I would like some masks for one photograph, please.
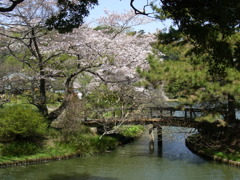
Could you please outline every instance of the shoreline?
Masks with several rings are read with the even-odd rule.
[[[206,159],[211,160],[215,162],[227,164],[231,166],[240,167],[240,162],[231,160],[231,159],[222,158],[218,156],[209,154],[203,150],[201,149],[200,149],[194,145],[195,144],[189,141],[189,137],[191,137],[193,136],[189,136],[188,138],[185,139],[185,144],[188,148],[190,150],[194,153]]]
[[[80,154],[76,152],[77,153],[68,154],[60,156],[45,157],[34,159],[18,160],[7,162],[0,162],[0,168],[12,167],[17,166],[27,165],[34,164],[38,164],[46,162],[56,161],[69,159],[72,158],[78,157],[82,156]]]
[[[64,155],[59,155],[51,156],[51,155],[43,157],[37,158],[32,158],[29,156],[28,158],[26,155],[26,158],[21,160],[10,160],[6,162],[0,162],[0,168],[3,168],[12,167],[26,165],[35,164],[39,164],[47,162],[56,161],[65,160],[73,158],[83,157],[84,155],[79,152],[80,151],[75,151],[77,152],[62,154]],[[130,137],[122,136],[121,138],[117,137],[115,138],[118,140],[118,144],[116,148],[123,145],[128,144],[134,141],[134,140],[139,137],[132,138],[134,137]],[[107,151],[103,152],[99,152],[92,155],[97,155],[102,153],[106,153]]]

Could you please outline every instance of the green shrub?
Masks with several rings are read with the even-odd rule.
[[[61,132],[58,130],[50,127],[48,128],[47,128],[46,132],[46,136],[50,137],[51,138],[59,138],[61,136]]]
[[[120,134],[127,137],[131,137],[135,138],[133,137],[138,137],[143,133],[144,129],[144,127],[140,125],[131,125],[127,126],[124,126],[120,127],[119,131],[118,129],[119,134]]]
[[[35,154],[39,151],[40,147],[34,143],[33,142],[21,141],[15,141],[17,142],[8,143],[10,144],[5,144],[2,148],[2,155],[5,156],[14,156],[31,155]]]
[[[99,153],[109,150],[115,149],[118,144],[118,142],[115,138],[111,137],[104,136],[104,137],[100,139],[99,136],[93,135],[84,134],[80,134],[80,135],[73,140],[75,141],[72,141],[74,147],[79,151],[81,155],[86,156],[87,156],[91,155],[95,153]]]
[[[47,125],[44,119],[40,113],[35,110],[34,110],[28,106],[18,105],[12,105],[14,106],[9,106],[2,109],[0,109],[0,136],[1,140],[13,141],[19,139],[30,139],[34,137],[38,137],[43,135],[44,134],[47,127]]]
[[[95,148],[99,150],[99,152],[103,152],[107,150],[112,150],[116,148],[118,144],[118,141],[114,138],[109,136],[105,136],[100,139],[99,138],[98,136],[95,142]]]
[[[73,136],[71,140],[70,141],[70,142],[82,156],[89,156],[93,154],[94,154],[95,149],[93,147],[91,141],[90,135],[81,134],[77,136]]]
[[[61,133],[61,140],[64,142],[74,141],[78,138],[79,134],[84,134],[93,135],[93,133],[88,126],[82,125],[79,121],[77,125],[77,122],[74,127],[71,128],[66,126],[67,127],[62,128]],[[73,124],[70,120],[71,125]]]

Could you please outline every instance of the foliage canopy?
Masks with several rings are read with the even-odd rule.
[[[74,28],[76,28],[83,24],[83,18],[89,14],[89,8],[93,7],[93,6],[98,4],[98,0],[79,0],[75,1],[67,0],[58,0],[57,3],[58,9],[59,7],[59,12],[48,19],[47,18],[46,24],[49,30],[54,28],[56,29],[61,33],[65,33],[70,31]]]
[[[202,0],[193,1],[189,0],[161,0],[161,7],[153,6],[157,13],[158,13],[158,17],[171,18],[182,33],[184,33],[191,41],[195,45],[196,49],[195,50],[198,55],[204,55],[204,61],[208,62],[209,69],[211,73],[216,74],[220,74],[224,73],[226,67],[233,67],[240,70],[240,64],[239,53],[240,49],[239,42],[240,44],[239,33],[236,37],[236,33],[239,32],[240,18],[239,14],[240,10],[240,2],[237,0],[221,0],[217,1],[207,0],[202,1]]]

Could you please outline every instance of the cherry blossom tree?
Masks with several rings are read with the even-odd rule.
[[[29,67],[22,70],[30,72],[38,87],[33,89],[33,93],[31,103],[38,107],[39,111],[48,118],[49,123],[61,114],[73,96],[73,84],[76,78],[83,72],[90,74],[105,82],[134,82],[136,79],[135,67],[140,66],[146,66],[145,58],[150,51],[150,42],[154,40],[152,35],[144,35],[138,34],[132,35],[128,35],[124,32],[118,33],[113,39],[113,35],[100,30],[95,30],[86,26],[81,27],[73,30],[73,32],[62,35],[54,31],[49,32],[43,22],[49,17],[54,10],[51,9],[51,5],[44,3],[44,0],[31,1],[31,4],[24,5],[15,12],[9,14],[10,19],[5,19],[1,18],[1,22],[2,28],[0,33],[4,39],[5,46],[3,48],[8,50],[14,58],[22,62]],[[50,90],[52,82],[64,78],[64,88],[65,96],[63,101],[59,108],[50,113],[48,111],[47,104],[47,91]]]
[[[123,33],[124,32],[133,31],[136,26],[147,24],[153,22],[153,19],[148,17],[136,15],[133,10],[122,12],[124,13],[119,13],[105,9],[104,11],[105,15],[97,19],[96,22],[100,27],[101,28],[106,30],[106,32],[111,32],[113,38],[119,34]]]
[[[43,38],[47,32],[45,27],[44,27],[43,23],[51,14],[53,10],[51,9],[50,5],[41,0],[38,1],[24,2],[12,12],[7,14],[3,14],[1,18],[2,31],[1,32],[2,35],[8,38],[8,40],[5,47],[9,50],[13,57],[26,64],[27,64],[30,69],[38,73],[38,78],[34,78],[39,80],[39,97],[32,99],[32,103],[37,106],[41,113],[46,116],[48,112],[47,113],[46,100],[46,78],[45,80],[46,72],[46,64],[50,59],[59,54],[57,51],[51,54],[44,55],[43,51],[40,47],[46,42]]]
[[[101,34],[100,36],[105,38],[104,44],[101,45],[101,41],[97,43],[101,46],[107,47],[100,51],[104,53],[102,54],[107,54],[107,63],[104,64],[98,72],[101,74],[103,73],[108,76],[109,80],[116,81],[128,81],[128,83],[131,81],[136,80],[137,75],[134,69],[139,66],[143,67],[147,65],[145,60],[147,55],[151,52],[151,48],[150,43],[154,41],[154,35],[150,34],[144,34],[141,32],[137,32],[131,33],[134,27],[139,25],[146,24],[152,22],[151,18],[140,16],[136,16],[133,11],[127,11],[123,13],[118,13],[105,10],[105,16],[101,17],[97,20],[97,28],[94,28]]]
[[[73,33],[68,34],[64,40],[64,44],[69,38],[70,42],[63,46],[68,49],[69,49],[68,53],[74,54],[76,56],[81,58],[79,66],[84,66],[81,64],[87,64],[91,63],[92,67],[95,63],[95,67],[99,66],[99,68],[91,68],[85,70],[85,72],[93,76],[91,83],[89,85],[89,90],[94,89],[99,86],[101,82],[107,83],[110,89],[119,91],[122,86],[132,86],[138,79],[138,75],[136,72],[136,67],[147,67],[147,64],[145,60],[148,54],[151,50],[150,42],[154,41],[154,35],[141,35],[137,34],[133,36],[125,33],[118,34],[115,38],[112,38],[112,34],[106,33],[100,30],[97,31],[88,27],[83,27],[74,30]],[[130,95],[135,96],[140,93],[133,93]],[[52,47],[58,47],[61,45],[56,45]],[[134,89],[130,87],[126,89]],[[81,38],[82,42],[78,40]]]

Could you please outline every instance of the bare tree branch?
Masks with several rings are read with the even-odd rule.
[[[19,4],[23,2],[25,0],[10,0],[10,1],[12,4],[7,7],[0,7],[0,12],[9,12],[13,10],[14,10],[15,7]]]
[[[130,6],[131,6],[135,13],[136,14],[148,15],[150,14],[145,12],[145,7],[148,5],[144,6],[144,10],[142,11],[138,10],[134,5],[133,6],[134,0],[131,0],[130,2]]]

